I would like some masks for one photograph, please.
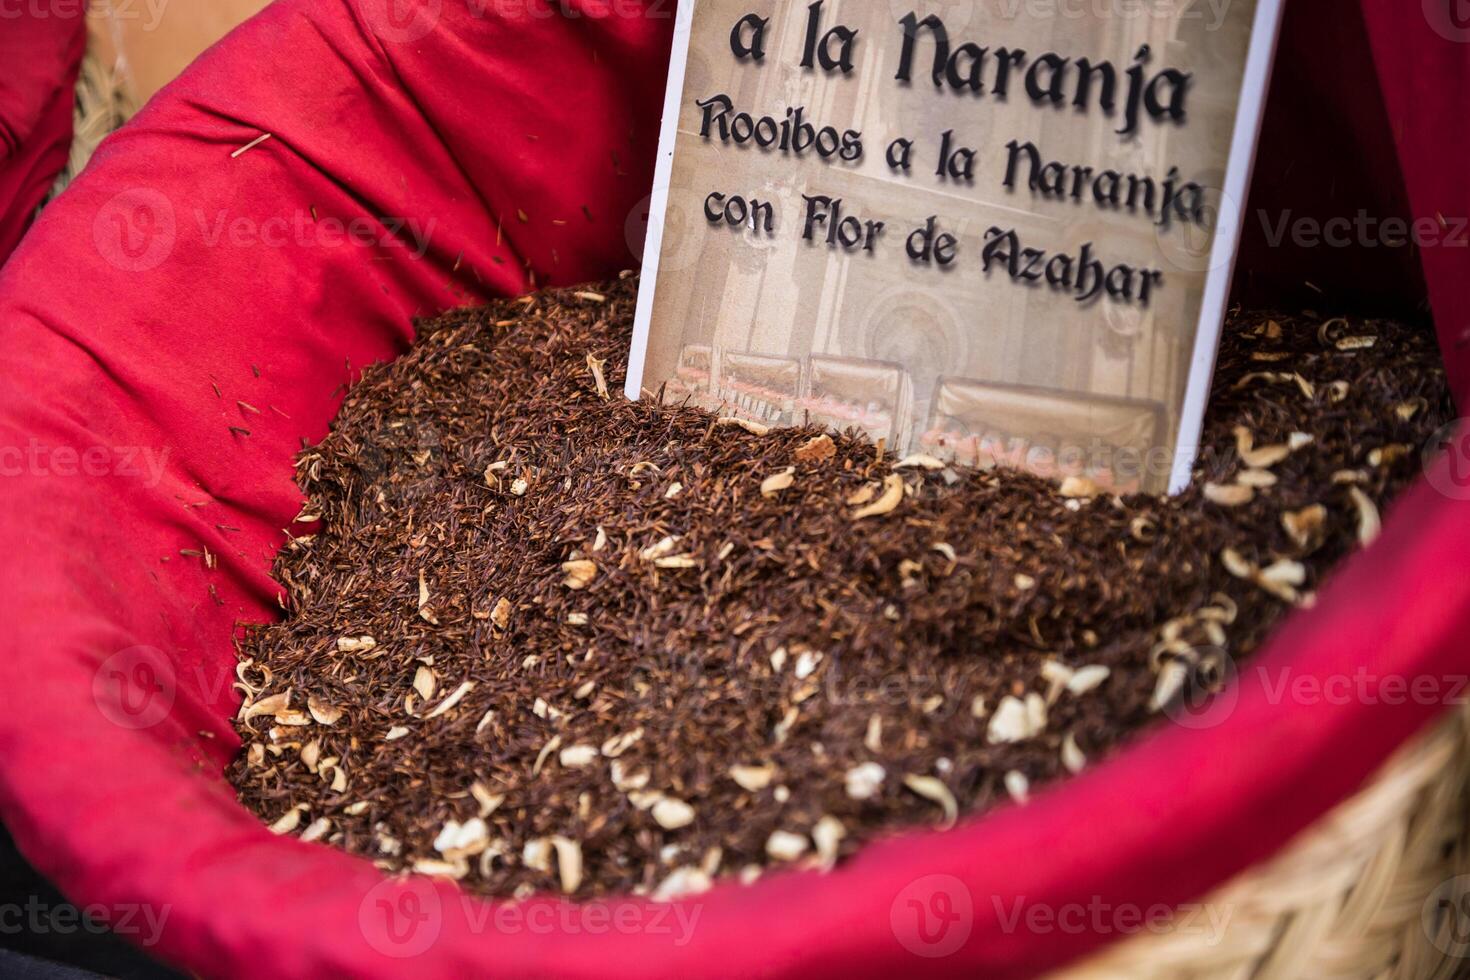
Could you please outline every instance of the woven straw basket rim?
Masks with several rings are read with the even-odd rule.
[[[1321,819],[1274,858],[1236,878],[1203,901],[1203,913],[1173,929],[1127,939],[1087,961],[1055,975],[1055,980],[1101,980],[1115,978],[1251,978],[1255,980],[1344,977],[1422,980],[1470,975],[1470,937],[1466,929],[1470,900],[1470,706],[1462,708],[1399,751],[1363,790]]]

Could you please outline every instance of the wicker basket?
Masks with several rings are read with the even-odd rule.
[[[1470,970],[1470,731],[1470,707],[1463,708],[1396,754],[1367,788],[1323,818],[1282,853],[1215,892],[1205,903],[1230,914],[1228,924],[1218,936],[1203,930],[1181,930],[1132,938],[1061,974],[1065,980],[1168,977],[1249,978],[1253,980],[1342,977],[1417,980],[1463,976]]]

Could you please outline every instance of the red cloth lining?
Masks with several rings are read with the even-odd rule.
[[[31,222],[35,212],[66,163],[72,135],[74,90],[86,40],[85,3],[11,4],[0,14],[0,105],[0,266],[4,263]]]

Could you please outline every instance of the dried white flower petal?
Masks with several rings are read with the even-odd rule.
[[[1071,773],[1075,775],[1083,771],[1087,763],[1087,759],[1078,746],[1073,733],[1068,733],[1064,738],[1061,748],[1061,759],[1064,767]]]
[[[831,815],[823,815],[813,828],[811,835],[816,847],[820,865],[826,871],[835,866],[839,854],[841,841],[846,837],[846,829],[840,820]]]
[[[677,830],[688,826],[694,822],[696,815],[694,808],[684,801],[668,797],[663,797],[652,808],[652,817],[664,830]]]
[[[1247,469],[1237,475],[1236,480],[1238,485],[1256,490],[1268,489],[1277,486],[1280,481],[1276,474],[1267,470]]]
[[[650,897],[653,902],[666,903],[682,898],[700,894],[709,891],[713,884],[711,875],[700,868],[685,866],[677,869],[671,873],[659,884]]]
[[[458,880],[468,874],[469,867],[466,861],[449,861],[426,858],[414,860],[412,867],[415,873],[435,877],[442,877]]]
[[[820,462],[831,458],[836,455],[836,445],[829,435],[821,434],[807,441],[795,451],[794,457],[799,463],[812,462]]]
[[[776,772],[776,767],[768,764],[759,766],[751,765],[735,765],[730,768],[729,775],[742,789],[753,793],[758,792],[768,787],[774,779]]]
[[[299,825],[302,813],[307,809],[305,805],[298,804],[289,809],[268,827],[271,832],[278,835],[283,835],[294,831]]]
[[[614,785],[620,792],[631,793],[643,790],[650,783],[651,775],[647,768],[631,772],[620,759],[613,759],[610,764],[610,777]]]
[[[1314,549],[1320,542],[1324,533],[1328,514],[1325,506],[1318,504],[1295,511],[1284,513],[1281,518],[1282,526],[1295,545],[1303,549]]]
[[[1044,727],[1044,717],[1041,728],[1035,726],[1035,715],[1026,702],[1012,696],[1007,696],[999,703],[992,716],[987,729],[987,741],[993,744],[1007,744],[1025,741],[1035,737]]]
[[[904,778],[904,785],[912,792],[941,806],[944,813],[944,821],[942,826],[946,829],[954,825],[958,817],[958,803],[946,784],[934,777],[909,775]]]
[[[599,751],[597,747],[592,745],[573,745],[560,750],[559,761],[564,768],[583,768],[593,763],[599,757]]]
[[[1227,548],[1222,551],[1221,556],[1223,566],[1233,577],[1250,580],[1257,570],[1254,565],[1247,560],[1232,548]]]
[[[344,709],[330,705],[312,696],[308,696],[308,709],[313,719],[319,724],[330,727],[340,720],[345,713]]]
[[[546,837],[529,841],[523,847],[521,859],[523,864],[530,869],[545,873],[550,873],[554,847],[551,840]]]
[[[477,781],[471,785],[470,790],[471,795],[476,801],[479,807],[478,816],[482,818],[490,816],[503,804],[506,798],[506,794],[500,793],[494,793],[483,783]]]
[[[1358,514],[1358,538],[1361,545],[1365,547],[1373,543],[1382,533],[1382,520],[1377,505],[1355,485],[1349,489],[1350,496]]]
[[[777,830],[771,834],[767,841],[765,849],[768,856],[774,860],[785,862],[795,861],[805,854],[810,845],[808,840],[805,836],[782,830]]]
[[[610,395],[604,373],[605,361],[596,358],[589,352],[586,356],[586,363],[593,376],[595,389],[602,401],[610,401]]]
[[[455,820],[447,821],[433,843],[434,848],[450,860],[477,855],[489,844],[489,827],[483,819],[476,817],[462,823]]]
[[[421,618],[430,624],[438,626],[439,622],[430,605],[430,593],[424,571],[420,570],[418,577],[418,611]]]
[[[1067,683],[1067,691],[1074,696],[1082,696],[1096,689],[1110,677],[1111,672],[1109,668],[1101,665],[1089,665],[1078,669]]]
[[[1066,499],[1090,499],[1101,495],[1102,491],[1101,486],[1089,478],[1074,476],[1069,476],[1063,480],[1059,490],[1060,496]]]
[[[261,715],[268,715],[273,716],[289,708],[289,701],[291,690],[268,696],[247,704],[242,704],[239,717],[246,721]]]
[[[585,559],[563,562],[561,569],[564,575],[563,585],[570,590],[579,591],[586,589],[596,578],[598,574],[598,568],[595,562]]]
[[[886,770],[882,765],[870,761],[856,766],[848,770],[845,777],[845,787],[848,797],[855,800],[869,800],[879,792],[886,777]]]
[[[583,874],[583,860],[581,847],[579,843],[564,837],[559,836],[551,838],[551,843],[556,852],[559,878],[563,894],[574,894],[580,886]]]
[[[1165,663],[1160,671],[1150,703],[1150,710],[1156,712],[1161,710],[1172,702],[1183,689],[1189,677],[1189,668],[1180,661],[1172,660]]]
[[[670,555],[674,552],[678,544],[679,538],[674,536],[666,536],[655,544],[642,550],[640,554],[640,559],[649,562],[653,562]]]
[[[412,684],[413,688],[424,701],[431,699],[436,689],[437,681],[434,673],[429,667],[421,665],[417,669]]]
[[[1004,783],[1008,793],[1015,802],[1023,804],[1029,801],[1029,795],[1030,785],[1029,780],[1021,771],[1013,770],[1006,773],[1004,777]]]
[[[1203,493],[1206,500],[1219,506],[1228,507],[1240,507],[1251,503],[1255,496],[1255,489],[1251,486],[1242,484],[1222,485],[1211,483],[1205,483]]]
[[[850,519],[857,521],[889,514],[896,510],[904,498],[905,488],[902,477],[896,474],[891,474],[885,479],[881,496],[874,502],[853,512]]]
[[[475,686],[475,682],[465,680],[457,688],[429,713],[425,716],[426,720],[436,718],[444,714],[456,706]]]
[[[882,752],[882,737],[883,725],[881,715],[873,714],[869,719],[865,734],[864,745],[870,752],[877,753]]]
[[[623,754],[643,737],[644,730],[640,727],[631,731],[607,739],[601,746],[601,754],[610,759],[614,759]]]
[[[716,420],[715,427],[722,427],[731,426],[740,428],[753,435],[760,436],[766,436],[771,432],[770,427],[748,419],[737,417],[724,417]]]
[[[562,743],[561,735],[552,737],[541,749],[533,765],[532,773],[533,777],[539,776],[546,762],[560,747]]]
[[[897,470],[910,469],[921,469],[929,471],[936,471],[943,470],[947,464],[943,461],[931,455],[923,454],[916,454],[907,457],[895,464],[893,468]]]
[[[795,468],[789,468],[784,471],[768,477],[762,482],[760,489],[762,496],[770,498],[777,495],[793,486],[795,481]]]

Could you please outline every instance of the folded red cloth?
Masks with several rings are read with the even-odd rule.
[[[11,3],[0,8],[0,85],[0,266],[9,256],[31,222],[38,207],[66,162],[72,135],[74,90],[86,40],[85,3]]]
[[[727,885],[675,909],[627,899],[576,912],[549,899],[509,905],[466,899],[449,883],[386,880],[368,863],[324,846],[273,836],[238,804],[220,772],[235,751],[232,626],[278,613],[269,562],[302,502],[292,480],[292,453],[325,432],[346,384],[364,364],[394,356],[411,340],[410,316],[499,294],[608,276],[630,265],[643,233],[674,7],[664,0],[479,3],[457,0],[279,0],[205,56],[99,152],[88,172],[50,208],[0,275],[0,468],[7,506],[0,508],[0,692],[0,814],[29,856],[79,903],[109,913],[127,933],[176,963],[208,976],[717,975],[1031,975],[1137,931],[1140,915],[1195,898],[1272,853],[1347,795],[1445,704],[1401,695],[1282,700],[1281,677],[1317,685],[1365,675],[1372,693],[1396,679],[1466,674],[1470,606],[1470,494],[1441,471],[1393,512],[1374,552],[1352,561],[1241,677],[1213,726],[1166,726],[1128,752],[1055,790],[944,834],[917,833],[869,848],[833,875],[779,874],[751,889]],[[1431,153],[1444,128],[1427,120],[1464,118],[1470,87],[1413,90],[1416,147]],[[1404,50],[1449,43],[1406,14]]]

